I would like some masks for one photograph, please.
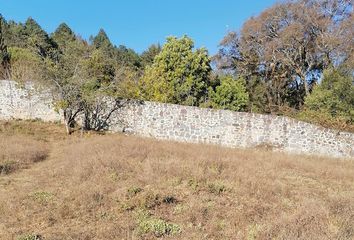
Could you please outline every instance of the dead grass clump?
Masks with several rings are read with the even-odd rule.
[[[0,134],[8,136],[17,136],[21,135],[30,136],[34,139],[38,140],[47,141],[51,139],[62,139],[66,138],[65,130],[62,124],[47,123],[39,120],[12,120],[10,121],[0,121]]]
[[[270,224],[266,225],[258,235],[259,239],[287,239],[291,240],[295,239],[304,240],[310,239],[317,240],[329,239],[333,239],[333,235],[331,233],[330,219],[329,217],[328,208],[324,207],[320,202],[306,202],[301,206],[296,209],[294,213],[290,214],[286,214],[280,215],[278,219],[274,219]]]
[[[38,162],[45,160],[48,157],[49,151],[47,144],[43,142],[31,139],[32,138],[21,136],[8,136],[0,135],[0,150],[1,148],[0,157],[0,174],[8,174],[18,169],[26,168],[32,164]]]

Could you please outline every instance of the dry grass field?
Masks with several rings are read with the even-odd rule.
[[[225,239],[304,239],[321,240],[332,239],[345,240],[354,239],[354,161],[301,156],[292,156],[260,150],[238,150],[209,146],[157,141],[130,136],[86,134],[67,137],[60,125],[31,122],[0,122],[0,239],[32,240],[37,239],[55,240],[68,239]]]

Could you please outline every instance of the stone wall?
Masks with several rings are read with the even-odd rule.
[[[339,157],[354,157],[354,134],[332,130],[285,117],[209,109],[167,104],[148,102],[140,104],[138,103],[128,105],[124,108],[120,109],[112,119],[111,130],[115,132],[121,131],[123,126],[126,130],[142,136],[185,142],[215,144],[230,147],[254,147],[263,146],[270,147],[274,149],[291,153],[296,153],[320,155]]]
[[[141,136],[185,142],[215,144],[228,147],[253,147],[264,146],[290,153],[310,154],[337,157],[354,157],[354,134],[332,130],[284,117],[208,109],[168,104],[149,102],[139,103],[135,102],[129,104],[113,113],[109,123],[109,129],[113,132],[127,132]],[[34,89],[28,85],[25,89],[17,88],[12,81],[0,81],[0,118],[6,119],[13,118],[39,118],[46,121],[53,121],[60,120],[60,115],[53,111],[49,94],[42,93],[35,95],[29,94]]]
[[[4,80],[0,80],[0,119],[41,119],[45,121],[60,121],[61,119],[60,115],[55,111],[52,102],[52,98],[49,92],[39,91],[33,87],[33,85],[28,83],[21,86],[13,81]]]

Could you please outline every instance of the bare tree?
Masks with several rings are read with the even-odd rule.
[[[266,87],[266,94],[270,112],[273,106],[281,106],[290,102],[296,107],[300,107],[305,96],[309,94],[313,86],[320,77],[324,69],[331,65],[340,64],[352,58],[353,52],[353,40],[350,29],[353,25],[352,15],[353,9],[353,0],[301,0],[297,1],[289,1],[277,4],[266,10],[259,15],[248,20],[239,32],[232,32],[226,35],[222,42],[220,51],[214,58],[219,68],[232,70],[237,74],[243,75],[246,79],[259,78]],[[291,94],[292,99],[288,100]]]

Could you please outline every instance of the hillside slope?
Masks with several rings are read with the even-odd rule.
[[[26,159],[27,152],[48,151],[40,161],[32,161],[9,173],[0,175],[0,239],[75,239],[154,239],[158,237],[172,239],[354,239],[354,161],[302,156],[292,156],[260,150],[236,150],[210,146],[192,145],[158,141],[121,135],[91,135],[67,137],[60,132],[60,126],[41,123],[19,122],[13,123],[0,123],[0,148],[9,150],[3,151],[0,159]]]

